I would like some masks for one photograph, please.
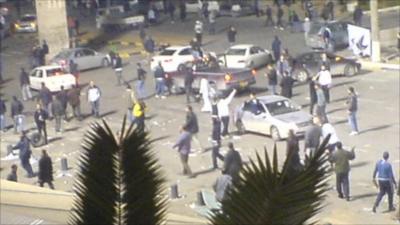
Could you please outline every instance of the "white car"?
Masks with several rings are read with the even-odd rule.
[[[153,57],[152,56],[150,67],[151,65],[151,70],[154,71],[158,64],[158,62],[161,62],[161,64],[165,72],[171,72],[178,71],[179,66],[184,66],[185,63],[192,61],[196,58],[192,55],[192,50],[190,46],[171,46],[162,51],[157,55]]]
[[[199,0],[188,0],[185,2],[186,6],[186,12],[189,13],[198,13],[201,8],[203,3]],[[219,12],[220,8],[218,1],[208,1],[208,10],[209,12],[214,11]]]
[[[30,88],[36,90],[40,90],[43,82],[48,89],[52,92],[56,92],[61,90],[61,86],[63,86],[65,90],[69,89],[76,84],[76,79],[74,75],[65,72],[65,71],[61,66],[55,65],[48,66],[44,66],[38,67],[32,70],[29,75],[30,84]]]
[[[289,99],[281,96],[273,95],[258,97],[256,101],[247,101],[237,108],[235,120],[237,127],[240,132],[248,131],[270,135],[275,140],[280,140],[288,137],[289,130],[293,130],[297,136],[304,135],[305,131],[312,123],[312,115],[301,110],[300,107]]]
[[[230,47],[223,55],[224,56],[219,57],[219,63],[223,66],[230,68],[257,68],[267,64],[272,61],[271,55],[269,51],[257,46],[249,44],[243,44],[239,45],[235,45]]]

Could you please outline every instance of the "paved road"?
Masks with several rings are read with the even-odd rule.
[[[332,91],[332,102],[328,107],[328,115],[337,130],[339,137],[346,146],[356,146],[356,159],[352,162],[351,183],[352,201],[348,202],[337,199],[335,190],[329,191],[325,209],[316,217],[324,221],[338,224],[394,224],[389,213],[381,213],[387,208],[384,202],[375,215],[370,212],[377,190],[372,186],[371,178],[374,165],[385,150],[390,152],[397,179],[399,168],[399,81],[398,72],[382,71],[373,72],[363,71],[361,75],[349,78],[341,77],[335,79]],[[153,146],[167,179],[167,186],[178,182],[180,193],[185,197],[169,202],[171,212],[197,216],[189,205],[196,201],[196,192],[203,188],[210,189],[211,185],[220,172],[209,170],[211,163],[211,152],[190,155],[190,163],[193,171],[199,174],[195,179],[188,179],[180,174],[181,170],[178,154],[170,148],[178,136],[178,127],[183,124],[185,100],[183,96],[173,96],[163,100],[151,98],[147,101],[150,119],[146,122],[153,138],[166,137],[165,139],[155,142]],[[262,27],[263,21],[256,21],[255,16],[241,19],[223,18],[217,21],[219,33],[215,36],[205,36],[205,49],[221,52],[228,46],[223,28],[234,23],[238,30],[238,43],[253,43],[269,48],[274,35],[279,35],[287,48],[294,54],[307,50],[304,45],[303,35]],[[82,138],[90,123],[97,120],[88,118],[81,122],[73,121],[63,124],[66,131],[62,136],[55,134],[53,121],[48,124],[49,135],[52,140],[48,146],[34,149],[33,156],[39,157],[41,148],[47,149],[54,161],[55,173],[55,185],[57,189],[72,191],[73,179],[69,177],[60,177],[60,157],[67,156],[71,168],[70,173],[75,174]],[[93,79],[102,90],[103,96],[100,107],[101,113],[115,132],[120,128],[122,116],[126,113],[127,103],[125,88],[116,86],[116,81],[113,71],[109,68],[81,72],[81,83],[87,83]],[[18,84],[18,72],[20,66],[26,66],[28,53],[32,43],[31,39],[11,38],[3,43],[5,47],[3,57],[6,82],[0,91],[8,101],[12,95],[20,96]],[[274,144],[269,137],[255,134],[246,134],[232,139],[245,161],[254,157],[256,152],[261,152],[265,145],[270,153]],[[359,123],[361,131],[359,136],[349,136],[349,127],[346,122],[346,113],[344,103],[346,95],[346,88],[351,85],[355,87],[360,97]],[[193,21],[183,24],[178,22],[174,24],[167,23],[157,28],[157,32],[164,32],[168,34],[179,34],[179,38],[183,40],[192,36]],[[199,112],[201,105],[194,105],[194,110],[198,115],[200,123],[200,139],[204,145],[209,146],[208,138],[211,133],[210,115]],[[136,76],[135,64],[139,61],[147,62],[142,56],[138,55],[125,60],[124,75],[126,80],[133,80]],[[306,85],[295,86],[293,100],[307,108],[308,92]],[[18,137],[9,132],[1,135],[1,157],[5,157],[6,145],[15,143]],[[260,95],[269,94],[265,90],[266,82],[263,68],[257,74],[257,84],[253,89]],[[4,179],[11,163],[19,163],[15,160],[1,160],[1,166],[7,168],[0,175]],[[248,93],[240,93],[231,104],[235,107],[247,98]],[[146,82],[147,92],[152,95],[154,88],[154,81],[151,74]],[[284,142],[278,142],[280,163],[284,160],[285,146]],[[35,179],[24,178],[22,168],[18,172],[21,182],[35,184]],[[86,96],[82,96],[82,112],[89,113],[89,107],[85,100]],[[26,103],[27,114],[32,115],[34,102]],[[29,128],[34,128],[32,116],[28,116]],[[330,184],[334,185],[334,176],[330,180]],[[37,171],[37,162],[32,165]],[[138,35],[135,31],[131,35]],[[149,70],[147,63],[145,68]],[[169,194],[167,188],[165,194]]]

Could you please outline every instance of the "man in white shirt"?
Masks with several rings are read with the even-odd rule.
[[[197,40],[199,45],[201,46],[202,44],[202,39],[203,27],[203,23],[201,21],[197,20],[194,28],[195,33],[196,37]]]
[[[321,128],[322,130],[322,136],[324,140],[329,134],[330,136],[330,138],[328,142],[327,148],[331,154],[335,150],[336,144],[339,140],[336,132],[335,129],[330,123],[327,122],[323,123]]]
[[[325,65],[321,65],[321,69],[318,73],[314,79],[314,80],[318,80],[319,85],[320,84],[325,96],[326,102],[328,103],[330,102],[330,98],[329,89],[331,87],[332,83],[332,78],[331,74],[329,70],[327,70]]]
[[[100,117],[99,112],[99,103],[101,95],[100,89],[95,85],[93,81],[90,81],[89,88],[87,93],[88,99],[89,104],[90,102],[91,108],[91,114],[97,117]]]
[[[224,138],[227,134],[228,136],[228,129],[230,113],[229,106],[233,98],[236,93],[236,89],[234,89],[227,98],[221,99],[219,101],[217,105],[218,109],[218,116],[222,122],[223,126],[223,129],[221,134]]]

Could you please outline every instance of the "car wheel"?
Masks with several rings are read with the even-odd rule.
[[[177,70],[178,71],[182,72],[183,70],[184,72],[185,66],[184,64],[183,64],[179,64]]]
[[[274,126],[272,126],[271,129],[270,133],[272,138],[274,141],[278,141],[281,140],[281,137],[278,129]]]
[[[104,58],[101,63],[101,66],[104,67],[108,67],[110,64],[108,59]]]
[[[353,76],[358,72],[358,68],[355,66],[357,65],[347,64],[344,69],[344,75],[347,76]]]
[[[298,82],[303,83],[305,83],[308,79],[308,75],[309,77],[307,70],[303,69],[299,69],[299,71],[298,69],[296,73],[295,71],[295,78]]]

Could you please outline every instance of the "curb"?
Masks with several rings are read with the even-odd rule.
[[[382,69],[389,70],[396,70],[400,71],[400,65],[398,64],[392,64],[376,62],[364,61],[359,61],[360,64],[361,62],[362,68],[363,68],[375,70],[384,70]]]
[[[118,45],[129,46],[136,45],[135,42],[120,41],[116,40],[117,41],[108,41],[107,44],[110,45]]]
[[[383,9],[378,9],[378,13],[387,12],[389,11],[400,10],[400,6],[391,6],[393,7],[381,8]],[[371,10],[367,10],[369,11],[364,11],[364,14],[370,14],[371,12]]]
[[[121,58],[125,58],[125,59],[130,57],[136,55],[142,54],[143,53],[139,51],[129,52],[117,52],[119,51],[115,52],[120,55]]]

